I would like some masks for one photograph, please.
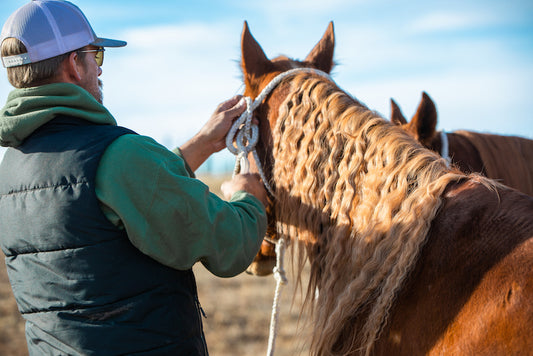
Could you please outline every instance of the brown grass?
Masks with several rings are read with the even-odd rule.
[[[24,323],[16,305],[7,276],[4,262],[0,263],[0,355],[5,356],[13,356],[28,355],[25,338],[24,337]],[[3,254],[0,254],[3,258]]]
[[[197,280],[200,301],[207,317],[203,319],[205,333],[210,355],[215,356],[227,356],[232,355],[253,356],[266,354],[269,332],[272,303],[276,284],[273,277],[254,277],[244,273],[236,277],[224,279],[213,276],[202,265],[198,264],[194,267]],[[23,356],[28,355],[24,334],[24,323],[17,309],[7,277],[4,263],[0,263],[0,356]],[[276,356],[308,355],[305,336],[301,331],[304,327],[298,323],[301,298],[296,298],[291,308],[294,292],[294,279],[287,267],[289,284],[282,289],[278,336],[276,340]],[[199,176],[214,193],[220,194],[219,185],[229,176]]]

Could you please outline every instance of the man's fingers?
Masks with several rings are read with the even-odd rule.
[[[233,107],[241,100],[242,96],[243,95],[237,95],[233,97],[224,102],[219,105],[218,110],[220,112],[225,111]]]
[[[234,116],[238,116],[243,113],[246,109],[246,104],[244,100],[241,100],[232,107],[230,108],[226,111],[229,115]]]
[[[253,195],[257,198],[266,206],[268,202],[267,194],[263,184],[258,174],[254,173],[249,173],[245,174],[239,174],[232,178],[232,180],[226,181],[221,185],[221,189],[225,198],[229,200],[234,193],[238,191],[243,190]]]

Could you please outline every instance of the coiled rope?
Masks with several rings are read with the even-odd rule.
[[[296,73],[313,73],[330,79],[329,74],[319,70],[311,68],[295,68],[282,73],[275,77],[261,92],[253,101],[248,97],[242,97],[246,104],[246,109],[241,115],[233,124],[226,137],[226,145],[228,150],[236,156],[236,161],[233,176],[240,173],[248,173],[250,168],[248,157],[249,153],[252,153],[260,176],[268,192],[275,198],[274,192],[266,178],[255,148],[259,138],[259,131],[258,126],[253,124],[252,120],[254,111],[280,82],[285,78]],[[287,284],[287,279],[283,265],[285,249],[285,240],[281,238],[276,241],[269,241],[275,244],[276,248],[276,265],[273,270],[273,274],[276,281],[276,288],[273,302],[267,356],[273,356],[275,347],[275,340],[277,336],[281,290],[283,285]]]

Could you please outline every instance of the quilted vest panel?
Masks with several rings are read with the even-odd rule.
[[[96,171],[101,157],[108,145],[121,135],[134,132],[124,128],[106,125],[94,125],[84,121],[63,117],[55,119],[43,126],[23,142],[21,146],[7,149],[0,167],[0,245],[5,255],[8,274],[19,309],[26,321],[26,335],[30,355],[202,355],[207,354],[200,315],[193,270],[180,271],[164,266],[137,250],[130,242],[125,232],[112,225],[101,211],[95,192]]]

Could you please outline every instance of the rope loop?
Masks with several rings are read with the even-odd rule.
[[[253,150],[258,141],[259,133],[257,125],[252,125],[253,111],[251,110],[252,102],[250,97],[244,97],[240,100],[244,100],[246,104],[246,109],[241,115],[233,124],[226,137],[226,145],[229,151],[236,156],[243,152],[247,154]]]

